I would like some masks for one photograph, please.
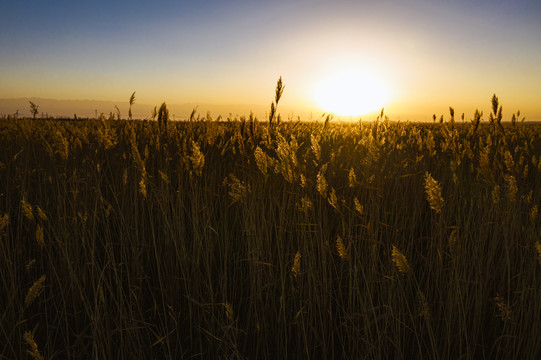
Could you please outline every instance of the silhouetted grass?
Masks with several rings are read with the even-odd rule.
[[[70,122],[30,120],[0,121],[0,353],[6,358],[117,358],[299,359],[304,358],[439,358],[538,359],[541,352],[541,257],[539,207],[541,196],[541,127],[521,123],[481,122],[480,114],[470,125],[451,122],[440,124],[394,123],[384,119],[354,124],[272,122],[272,128],[252,117],[218,122],[208,118],[182,122],[111,121]]]

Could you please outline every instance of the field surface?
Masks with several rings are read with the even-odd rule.
[[[167,359],[417,359],[538,359],[541,354],[541,224],[538,213],[541,200],[541,126],[524,123],[448,122],[433,124],[395,123],[387,119],[353,124],[266,122],[243,118],[218,122],[206,117],[184,122],[104,121],[0,120],[0,359],[24,358]]]

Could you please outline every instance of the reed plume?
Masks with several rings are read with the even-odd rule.
[[[47,221],[48,219],[46,213],[42,210],[40,206],[37,205],[36,208],[38,216],[42,221]]]
[[[42,355],[40,354],[37,343],[35,341],[32,332],[26,330],[23,336],[25,341],[29,347],[30,349],[26,352],[35,360],[42,360],[44,359]]]
[[[511,203],[515,203],[517,199],[518,189],[518,187],[516,179],[513,175],[506,174],[505,173],[504,178],[506,182],[508,190],[507,195],[508,199]]]
[[[341,258],[344,260],[348,259],[348,252],[346,247],[343,242],[342,238],[339,236],[338,235],[335,244],[337,252],[340,258]]]
[[[43,228],[40,224],[39,226],[38,224],[35,235],[36,236],[36,240],[39,246],[43,249],[45,246],[44,235]]]
[[[502,297],[498,295],[494,299],[496,306],[498,311],[497,316],[501,319],[505,321],[511,320],[512,316],[512,310],[511,308],[505,301]]]
[[[328,186],[324,175],[324,172],[320,170],[317,175],[317,190],[321,196],[325,198],[327,194],[327,190]]]
[[[43,283],[44,283],[46,279],[46,275],[42,275],[30,288],[25,298],[24,304],[27,309],[41,293],[42,291]]]
[[[499,185],[495,185],[493,188],[491,193],[492,199],[493,204],[495,205],[499,203],[501,199],[500,192],[500,187]]]
[[[158,125],[160,130],[167,130],[168,120],[169,122],[169,111],[165,102],[163,102],[160,107],[158,113]]]
[[[201,151],[199,145],[194,141],[192,141],[192,145],[191,149],[192,154],[189,158],[191,162],[192,166],[193,172],[196,176],[201,177],[204,165],[205,165],[205,157]]]
[[[406,274],[410,273],[411,269],[405,255],[403,255],[397,247],[393,245],[392,248],[392,259],[395,264],[395,265],[400,273]]]
[[[301,254],[298,250],[297,253],[295,255],[293,264],[291,268],[291,272],[294,279],[297,278],[298,275],[300,271],[300,268]]]
[[[30,272],[34,265],[35,265],[36,261],[35,257],[34,259],[32,259],[25,264],[25,268],[27,272]]]
[[[128,120],[132,120],[132,107],[135,102],[135,93],[137,92],[133,92],[130,97],[129,102]]]
[[[328,198],[328,200],[329,204],[337,211],[339,211],[339,205],[338,200],[335,189],[333,188],[332,187]]]
[[[534,205],[530,211],[530,214],[529,214],[532,224],[535,224],[537,220],[538,216],[538,204]]]
[[[356,196],[353,200],[354,202],[355,209],[359,215],[362,215],[364,212],[364,208],[362,204],[360,202]]]
[[[352,167],[349,172],[348,177],[348,183],[350,188],[354,188],[357,182],[357,180],[353,167]]]
[[[34,218],[32,206],[23,198],[21,201],[21,208],[23,212],[23,215],[29,220],[34,221],[35,218]]]
[[[267,175],[268,167],[267,156],[259,146],[257,146],[254,152],[254,156],[256,164],[258,168],[265,177]]]
[[[303,196],[305,197],[301,198],[300,202],[298,205],[298,209],[302,212],[307,216],[309,210],[312,209],[313,205],[312,201],[311,200],[308,196]]]
[[[234,319],[234,312],[232,307],[231,304],[227,303],[225,303],[224,302],[223,307],[224,305],[225,315],[228,320],[233,321]]]
[[[438,213],[441,213],[444,205],[444,200],[442,196],[442,192],[441,187],[437,181],[433,178],[429,172],[425,172],[425,188],[427,195],[427,199],[429,203],[431,208]]]
[[[311,140],[311,149],[317,162],[321,161],[321,148],[318,139],[314,134],[311,134],[310,138]]]
[[[9,215],[7,214],[3,214],[5,215],[0,216],[0,233],[1,233],[8,227],[9,223]]]
[[[249,190],[246,185],[237,178],[234,174],[230,174],[228,178],[226,178],[224,182],[228,187],[228,193],[231,198],[234,202],[240,202],[246,197],[249,192]]]
[[[449,239],[449,247],[451,252],[455,252],[457,245],[457,229],[454,229],[451,233]]]
[[[432,316],[428,302],[425,295],[422,291],[418,291],[419,312],[419,316],[420,316],[426,320],[430,320]]]

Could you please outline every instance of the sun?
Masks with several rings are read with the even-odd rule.
[[[358,65],[350,65],[348,66],[337,66],[327,74],[319,78],[313,89],[313,100],[316,106],[325,112],[334,114],[340,116],[349,117],[360,116],[381,110],[390,99],[391,91],[389,86],[375,68],[369,68]]]

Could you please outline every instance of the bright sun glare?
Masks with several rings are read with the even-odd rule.
[[[359,116],[378,111],[390,100],[390,89],[383,79],[377,74],[376,69],[372,68],[361,69],[360,66],[336,66],[334,70],[319,79],[317,83],[314,87],[313,97],[316,105],[324,111],[328,113],[333,113],[339,116]]]

